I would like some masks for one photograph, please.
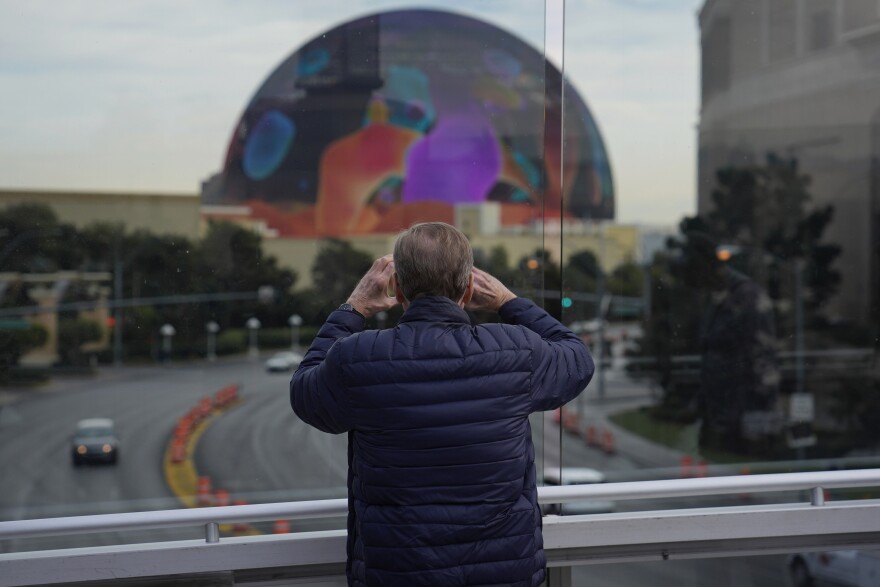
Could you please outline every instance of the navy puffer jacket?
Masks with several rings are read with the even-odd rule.
[[[365,321],[353,312],[333,311],[292,379],[290,388],[292,408],[302,420],[328,433],[349,432],[348,581],[353,586],[427,585],[438,586],[537,586],[543,581],[545,566],[529,413],[554,409],[576,397],[586,386],[595,368],[585,345],[569,330],[528,299],[519,298],[506,303],[498,312],[505,323],[472,326],[467,313],[446,297],[419,297],[409,306],[396,328],[378,331],[363,331]]]

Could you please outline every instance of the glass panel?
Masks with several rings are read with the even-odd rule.
[[[292,414],[288,398],[289,376],[329,313],[341,304],[376,257],[389,253],[398,231],[418,221],[440,220],[459,226],[471,238],[478,264],[519,292],[558,305],[558,274],[553,295],[544,292],[548,258],[544,252],[544,205],[559,200],[558,135],[545,135],[545,93],[559,102],[559,88],[545,89],[545,75],[559,75],[544,63],[544,3],[530,2],[512,9],[495,1],[435,3],[420,9],[392,8],[393,2],[332,1],[289,9],[266,2],[210,8],[174,5],[158,17],[153,9],[92,2],[76,9],[47,2],[0,6],[4,106],[0,113],[0,340],[0,463],[0,520],[235,503],[319,499],[346,496],[347,440],[309,428]],[[343,519],[223,528],[224,533],[281,532],[345,526]],[[0,550],[127,541],[129,536],[115,535],[0,543]],[[75,433],[78,420],[111,418],[115,432],[95,439]],[[391,328],[402,313],[398,307],[368,320],[368,328]],[[149,533],[153,539],[200,535],[197,531]],[[542,427],[540,414],[532,420],[540,462]]]
[[[774,587],[788,584],[798,586],[812,584],[805,582],[786,583],[789,574],[789,563],[795,559],[784,556],[759,556],[754,557],[719,558],[686,560],[676,559],[661,561],[619,564],[583,565],[572,568],[572,585],[601,584],[611,584],[626,587],[649,584],[654,585],[675,585],[683,587],[707,587],[720,584],[741,587]],[[816,555],[803,555],[812,559]],[[857,583],[844,583],[849,586]]]
[[[788,3],[710,0],[700,3],[696,40],[689,6],[673,3],[597,7],[567,3],[565,35],[566,102],[583,95],[610,160],[611,214],[568,215],[562,223],[563,294],[572,300],[562,311],[563,320],[581,333],[601,367],[583,395],[552,428],[563,431],[561,467],[593,470],[592,478],[611,481],[874,467],[879,463],[877,407],[880,396],[877,361],[880,297],[880,198],[877,194],[878,80],[866,64],[877,54],[875,44],[838,38],[834,31],[845,2]],[[606,504],[603,509],[628,510],[805,499],[791,493]],[[565,115],[567,161],[579,146],[568,137],[580,119]],[[590,192],[574,179],[562,191],[569,202]],[[873,491],[831,492],[831,499],[873,496]],[[698,133],[692,132],[696,112]]]
[[[679,585],[683,587],[696,587],[718,585],[735,585],[739,587],[773,587],[781,585],[804,587],[811,585],[837,585],[849,587],[858,587],[871,584],[880,563],[880,553],[875,550],[843,550],[839,551],[795,553],[790,555],[757,556],[685,560],[672,558],[664,561],[618,564],[583,565],[572,568],[572,585],[601,584],[612,584],[624,587],[643,585]]]

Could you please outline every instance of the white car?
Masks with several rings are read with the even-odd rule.
[[[820,552],[801,553],[790,556],[787,564],[788,568],[789,584],[793,587],[802,587],[826,585],[832,585],[844,587],[876,587],[880,582],[880,551],[876,550],[847,550]]]
[[[289,351],[277,353],[266,361],[266,369],[270,372],[287,372],[297,367],[303,359],[303,356],[297,353]]]
[[[562,478],[560,483],[560,467],[546,467],[544,471],[544,482],[545,486],[575,485],[601,483],[606,482],[606,476],[601,472],[591,468],[581,467],[562,467]],[[615,502],[608,500],[585,500],[560,504],[550,504],[544,507],[545,513],[561,515],[578,515],[613,512],[616,507]]]

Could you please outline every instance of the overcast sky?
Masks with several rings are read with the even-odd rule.
[[[355,16],[393,8],[414,7],[445,8],[480,18],[511,31],[540,50],[545,44],[553,62],[560,65],[560,0],[548,0],[547,9],[540,0],[448,0],[431,4],[410,4],[379,0],[252,0],[245,2],[229,0],[0,0],[0,188],[30,188],[197,193],[202,180],[220,169],[232,128],[250,97],[277,64],[312,37]],[[564,69],[590,107],[603,134],[616,180],[618,221],[671,224],[695,209],[696,124],[698,120],[698,30],[695,16],[703,0],[567,0],[566,9]]]

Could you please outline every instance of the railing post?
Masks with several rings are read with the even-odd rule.
[[[218,523],[214,522],[210,522],[205,525],[206,535],[206,543],[218,543],[220,538],[219,533],[219,527]]]
[[[551,567],[547,568],[546,577],[543,587],[573,587],[572,576],[572,566],[560,566],[558,567]]]
[[[825,504],[825,500],[824,491],[822,487],[815,487],[810,490],[811,501],[811,505],[816,506],[822,506]]]

